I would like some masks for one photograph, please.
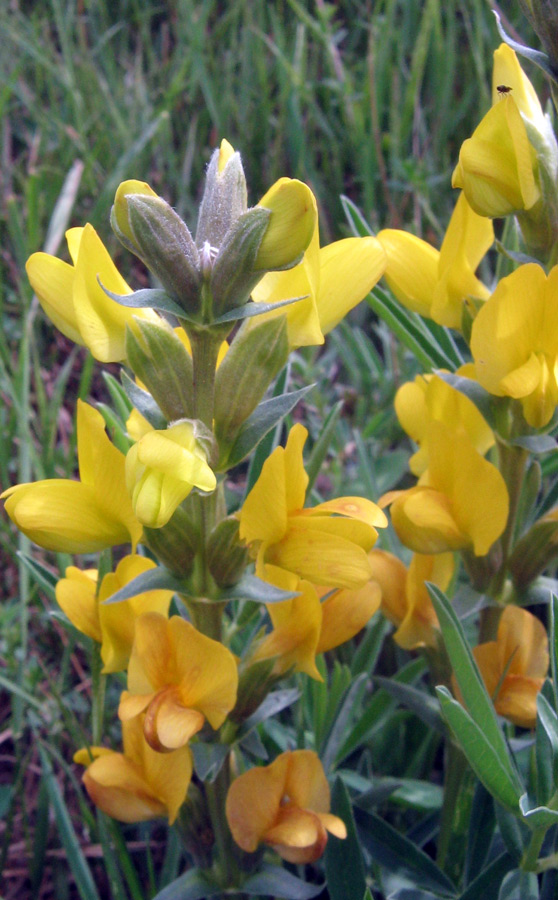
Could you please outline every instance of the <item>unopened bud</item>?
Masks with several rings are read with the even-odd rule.
[[[220,247],[227,231],[247,209],[247,193],[245,177],[239,153],[235,152],[229,143],[223,140],[219,150],[214,151],[207,170],[205,189],[200,209],[196,238],[197,247],[202,247],[206,241],[212,246]]]
[[[207,542],[206,551],[207,564],[212,575],[219,587],[228,587],[239,581],[245,569],[249,559],[248,551],[245,544],[240,542],[238,534],[239,530],[239,522],[237,518],[231,516],[221,520],[211,533]]]

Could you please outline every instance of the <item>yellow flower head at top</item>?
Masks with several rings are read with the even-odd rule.
[[[101,240],[92,226],[88,224],[82,228],[73,228],[65,232],[73,264],[69,264],[51,255],[41,252],[33,253],[25,265],[29,280],[45,312],[60,331],[76,343],[87,346],[95,358],[102,362],[115,362],[125,359],[125,327],[134,327],[134,318],[159,322],[159,316],[151,309],[128,308],[111,299],[103,290],[99,282],[114,293],[122,295],[131,293],[131,289],[118,272]]]
[[[179,616],[173,616],[169,620],[157,613],[145,613],[136,620],[135,638],[128,668],[128,691],[124,691],[120,699],[119,715],[123,723],[145,712],[144,733],[146,740],[153,749],[160,751],[172,750],[185,745],[203,726],[206,719],[214,730],[220,727],[236,702],[238,679],[237,665],[233,656],[222,644],[204,635]]]
[[[406,307],[445,326],[461,330],[463,302],[468,296],[484,300],[489,296],[489,291],[474,273],[480,262],[494,241],[492,222],[476,213],[468,203],[465,194],[461,193],[451,217],[440,251],[416,236],[401,230],[385,229],[379,232],[378,239],[384,248],[387,258],[387,264],[384,277],[395,296]]]
[[[135,548],[142,534],[142,525],[135,516],[126,486],[125,473],[125,457],[110,441],[105,431],[105,423],[101,413],[78,399],[77,420],[77,435],[80,481],[65,479],[50,479],[33,483],[17,485],[5,491],[0,497],[6,498],[6,511],[17,527],[33,541],[46,549],[71,553],[93,552],[128,542]]]
[[[345,497],[329,501],[312,508],[303,508],[308,478],[303,466],[302,451],[308,432],[302,425],[296,424],[290,431],[286,447],[277,447],[264,464],[260,477],[248,495],[240,512],[240,538],[249,545],[256,559],[256,575],[272,582],[277,569],[293,573],[313,584],[332,587],[359,588],[369,580],[371,572],[367,554],[377,539],[376,527],[385,527],[387,520],[377,505],[363,498]]]
[[[478,381],[492,394],[512,397],[521,400],[526,421],[536,429],[545,426],[550,420],[558,403],[558,266],[553,267],[548,277],[538,264],[530,263],[521,266],[514,272],[500,281],[496,289],[474,321],[471,339],[471,350],[475,362]]]
[[[330,813],[330,793],[326,777],[317,754],[307,749],[283,752],[270,766],[253,768],[236,778],[229,790],[226,802],[226,815],[234,840],[245,852],[253,853],[262,842],[270,845],[284,859],[293,863],[306,863],[316,861],[324,852],[329,832],[343,840],[347,834],[345,822]]]
[[[493,700],[497,713],[522,727],[531,728],[535,727],[537,712],[537,696],[543,685],[548,669],[549,661],[548,638],[543,625],[537,618],[526,610],[513,606],[509,606],[504,609],[499,623],[496,641],[490,641],[473,648],[473,653],[488,692]],[[459,697],[459,691],[454,683],[454,689]]]
[[[87,766],[83,781],[87,791],[95,805],[109,816],[126,823],[137,823],[166,815],[172,825],[185,798],[192,775],[192,756],[189,747],[182,747],[172,752],[163,754],[154,751],[144,739],[142,717],[122,723],[123,752],[119,753],[103,747],[95,747],[79,750],[73,758],[76,763]]]
[[[378,240],[372,237],[343,239],[320,249],[317,211],[313,236],[301,262],[289,271],[268,273],[252,291],[253,301],[271,303],[297,297],[305,298],[293,304],[266,315],[286,315],[290,347],[323,344],[325,335],[337,325],[341,319],[363,299],[383,274],[385,267],[385,254]]]

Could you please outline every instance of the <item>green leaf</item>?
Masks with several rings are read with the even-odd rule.
[[[241,891],[246,894],[271,896],[280,900],[310,900],[322,893],[324,885],[312,885],[303,881],[281,867],[268,865],[262,867],[260,872],[250,877],[242,886]],[[155,898],[155,900],[167,900],[167,898]]]
[[[298,700],[300,696],[300,691],[296,688],[283,689],[270,693],[255,711],[244,722],[239,730],[238,735],[240,739],[259,724],[290,706]]]
[[[558,781],[558,716],[542,692],[538,692],[537,701],[536,746],[537,776],[537,798],[540,803],[545,804],[554,793],[555,785]],[[549,694],[553,690],[549,682],[547,682]]]
[[[236,584],[223,591],[220,596],[221,600],[237,599],[248,600],[265,604],[282,602],[300,595],[298,592],[290,592],[282,590],[252,574],[245,574]]]
[[[183,580],[173,575],[169,570],[162,566],[159,566],[154,569],[150,569],[137,576],[104,601],[104,604],[111,604],[124,601],[144,592],[155,590],[170,590],[174,592],[184,592],[184,584]]]
[[[280,421],[275,428],[268,432],[256,447],[254,452],[250,460],[246,481],[245,495],[246,497],[256,482],[260,474],[266,459],[278,444],[280,440],[282,422]],[[289,359],[283,369],[279,374],[273,388],[273,397],[277,397],[286,392],[290,379],[292,361]]]
[[[185,310],[162,289],[143,289],[127,294],[122,295],[113,292],[104,286],[98,276],[97,279],[99,285],[106,295],[122,306],[132,308],[143,309],[148,308],[157,310],[171,315],[178,318],[185,318]]]
[[[495,16],[498,30],[503,41],[507,44],[519,55],[530,60],[538,66],[554,81],[556,81],[556,74],[551,65],[548,55],[542,51],[536,50],[520,43],[511,38],[505,31],[501,23],[499,14],[493,9],[492,11]]]
[[[230,468],[240,464],[260,442],[296,405],[315,385],[310,385],[296,391],[268,399],[259,404],[239,430],[238,434],[225,463],[220,463],[219,469]]]
[[[365,866],[353,816],[352,807],[348,792],[341,778],[337,777],[334,783],[331,798],[331,812],[343,820],[347,828],[347,837],[343,841],[332,837],[328,838],[325,854],[325,869],[328,892],[331,900],[352,900],[361,896],[366,890]]]
[[[469,884],[474,877],[481,872],[486,860],[491,845],[496,823],[495,817],[494,804],[492,797],[481,782],[477,782],[475,789],[470,817],[465,860],[465,884]]]
[[[509,854],[515,860],[515,865],[519,864],[528,841],[531,835],[531,831],[524,822],[499,804],[495,804],[495,813],[499,831],[505,846]]]
[[[409,685],[401,683],[389,678],[373,676],[373,683],[381,687],[401,704],[414,713],[430,728],[443,733],[444,727],[440,714],[439,706],[433,697],[424,690],[420,690]]]
[[[360,209],[345,195],[341,195],[340,199],[345,215],[353,233],[357,237],[370,236],[374,236],[372,229],[365,219]]]
[[[536,874],[532,872],[528,872],[516,870],[507,874],[504,878],[498,896],[498,900],[538,900],[539,896],[538,881]]]
[[[524,819],[531,828],[548,828],[558,823],[558,810],[551,809],[545,806],[541,806],[530,808],[530,801],[528,796],[525,792],[521,797],[519,801],[520,808]]]
[[[487,900],[497,896],[496,892],[499,888],[505,875],[515,866],[514,860],[509,853],[505,852],[499,856],[470,883],[465,891],[459,896],[458,900]]]
[[[168,423],[155,400],[149,392],[144,390],[137,385],[135,381],[130,378],[124,370],[121,372],[122,386],[128,398],[137,411],[145,418],[154,429],[162,430],[166,428]]]
[[[43,745],[39,743],[38,748],[50,803],[53,809],[59,835],[65,851],[68,864],[75,880],[78,891],[82,900],[100,900],[90,869],[87,863],[74,830],[70,816],[61,791],[53,771],[52,766]]]
[[[487,693],[481,676],[460,623],[448,599],[438,587],[432,584],[426,584],[438,617],[446,649],[467,708],[473,721],[500,761],[500,766],[507,775],[508,783],[518,797],[524,791],[521,782],[510,758],[507,746],[497,719],[493,704]],[[453,716],[455,721],[463,721],[456,712]]]
[[[324,738],[319,754],[326,773],[330,770],[342,744],[346,737],[347,726],[353,713],[353,710],[365,688],[368,678],[367,673],[363,673],[354,679],[344,693],[338,706],[333,720]]]
[[[250,301],[242,306],[228,311],[214,320],[211,324],[215,326],[257,316],[295,303],[308,297],[308,295],[302,295],[297,297],[291,298],[273,303],[258,303]]]
[[[554,693],[554,708],[558,712],[558,595],[552,594],[550,607],[549,624],[549,639],[550,661],[550,668]]]
[[[532,454],[536,455],[551,452],[556,450],[556,439],[548,434],[541,434],[539,435],[529,435],[517,437],[509,442],[511,446],[518,446],[527,450]]]
[[[442,714],[478,778],[498,801],[512,812],[518,813],[519,794],[514,783],[502,762],[500,756],[488,739],[482,727],[476,724],[466,710],[454,699],[445,687],[437,687],[436,691],[441,704]]]
[[[31,574],[36,583],[47,595],[50,599],[55,600],[55,589],[59,579],[50,569],[39,561],[20,552],[17,555],[23,565]]]
[[[222,887],[209,880],[205,873],[196,868],[188,870],[188,871],[170,884],[157,893],[153,900],[206,900],[206,898],[217,896],[222,896],[223,892]]]
[[[202,741],[194,741],[189,745],[193,755],[195,771],[201,781],[212,783],[217,776],[229,751],[229,747],[225,744],[209,743]]]
[[[355,819],[362,842],[366,849],[371,855],[373,860],[390,871],[407,877],[419,888],[429,890],[442,897],[456,897],[456,890],[452,883],[427,854],[426,854],[413,842],[390,826],[380,817],[356,808]]]
[[[306,462],[305,469],[308,476],[307,496],[312,488],[312,487],[326,457],[331,443],[344,402],[341,399],[333,408],[330,412],[324,424],[319,437],[314,445],[309,458]]]

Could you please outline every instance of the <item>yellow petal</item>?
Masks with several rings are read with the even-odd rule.
[[[332,243],[320,250],[320,286],[317,298],[317,306],[321,330],[325,334],[332,330],[350,310],[354,308],[368,293],[384,273],[387,261],[385,252],[379,240],[373,237],[350,238]]]
[[[391,229],[379,231],[378,238],[384,249],[387,257],[387,263],[384,275],[385,279],[395,296],[405,307],[429,318],[433,294],[438,277],[439,252],[418,237],[403,231]]]
[[[166,809],[164,802],[153,794],[149,786],[132,762],[118,752],[98,757],[88,768],[82,778],[87,791],[95,805],[108,815],[120,821],[128,823],[147,821],[165,815]]]
[[[230,143],[226,139],[222,139],[219,150],[218,173],[221,174],[230,158],[234,155],[234,149]]]
[[[359,588],[369,580],[371,572],[366,550],[353,541],[342,536],[342,530],[348,525],[354,528],[354,524],[345,520],[324,520],[324,530],[331,521],[337,526],[336,533],[331,534],[314,526],[311,518],[297,520],[296,525],[291,525],[287,537],[279,544],[268,549],[267,556],[268,561],[297,574],[315,584],[336,587]],[[366,549],[374,543],[372,539]]]
[[[274,578],[273,583],[286,590],[296,590],[301,594],[289,601],[270,605],[268,609],[273,625],[273,631],[258,645],[252,661],[277,657],[275,671],[282,673],[287,671],[292,667],[297,671],[304,672],[311,677],[319,681],[323,680],[316,666],[315,659],[322,621],[321,605],[314,587],[306,581],[296,579],[294,584],[289,583],[288,574],[286,579]],[[266,567],[266,574],[270,572],[271,567]]]
[[[156,197],[157,195],[150,187],[147,183],[135,180],[128,180],[121,183],[117,189],[113,209],[114,214],[119,230],[134,244],[134,237],[131,231],[129,223],[127,207],[127,196],[136,194],[152,196]]]
[[[100,643],[102,638],[99,616],[99,607],[96,595],[97,583],[97,570],[93,569],[83,571],[75,567],[71,566],[66,569],[65,578],[58,580],[55,592],[57,603],[73,624],[78,630]]]
[[[306,514],[311,515],[322,515],[325,513],[335,513],[339,515],[357,519],[373,527],[387,527],[388,522],[385,515],[378,505],[364,498],[351,496],[332,499],[316,506],[302,511]]]
[[[321,653],[333,648],[349,640],[360,631],[379,608],[382,596],[380,586],[372,581],[359,589],[351,591],[347,590],[337,590],[322,603],[322,625],[316,652]]]
[[[272,764],[266,767],[252,768],[235,779],[229,789],[226,801],[226,817],[235,842],[246,852],[254,852],[265,834],[273,825],[277,817],[284,792],[287,767],[287,754],[281,754]]]
[[[317,217],[317,208],[315,199],[310,189],[303,182],[282,177],[272,186],[260,201],[258,205],[271,211],[269,223],[258,251],[254,266],[255,270],[266,270],[281,269],[290,265],[306,250],[312,237]]]
[[[311,750],[296,750],[288,753],[288,766],[285,784],[285,792],[294,805],[311,810],[317,813],[328,813],[330,809],[330,790],[321,762],[317,754]]]
[[[26,271],[31,285],[39,300],[44,311],[58,329],[67,337],[79,345],[84,345],[84,340],[81,335],[74,307],[73,292],[75,273],[74,267],[48,254],[40,252],[31,255],[26,264]]]

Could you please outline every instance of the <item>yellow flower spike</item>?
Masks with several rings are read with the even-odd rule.
[[[452,387],[436,375],[418,375],[414,381],[400,386],[395,397],[395,410],[400,423],[409,436],[418,444],[420,449],[410,458],[409,465],[414,475],[421,475],[428,466],[427,438],[429,421],[440,421],[455,431],[457,440],[465,434],[479,453],[484,456],[495,443],[494,433],[472,401],[461,392]]]
[[[303,254],[311,241],[317,219],[317,210],[315,198],[310,189],[302,182],[295,179],[281,178],[271,187],[257,205],[270,210],[271,214],[266,232],[260,245],[254,265],[255,270],[278,270],[290,265]]]
[[[323,768],[317,755],[310,749],[284,752],[269,766],[251,769],[235,779],[228,792],[226,804],[226,815],[234,840],[246,852],[254,852],[260,843],[268,843],[285,860],[295,863],[306,863],[316,861],[323,853],[327,842],[327,831],[339,838],[345,838],[347,834],[345,825],[341,819],[330,814],[330,792]]]
[[[549,662],[548,638],[542,623],[528,611],[514,606],[504,608],[499,624],[496,641],[479,645],[472,650],[488,693],[493,699],[497,713],[523,728],[535,728],[537,714],[536,701],[547,674]],[[455,683],[454,689],[459,697]]]
[[[405,491],[390,492],[379,501],[385,506],[391,503],[391,517],[395,530],[404,544],[417,553],[433,554],[470,547],[477,556],[485,556],[492,545],[501,535],[506,525],[509,503],[507,490],[502,476],[496,467],[481,457],[466,437],[456,442],[454,432],[441,422],[433,421],[428,426],[429,467],[422,475],[417,486]]]
[[[108,440],[102,415],[90,405],[78,400],[77,424],[78,453],[80,481],[53,479],[15,486],[5,491],[0,497],[6,499],[6,511],[17,527],[33,541],[46,549],[71,553],[94,552],[128,542],[135,548],[142,534],[142,526],[134,514],[125,481],[125,456]]]
[[[157,613],[145,613],[136,620],[135,638],[128,668],[128,691],[123,692],[118,714],[124,723],[145,710],[144,735],[150,746],[159,751],[173,750],[184,745],[203,725],[206,719],[213,729],[218,729],[235,704],[238,684],[237,666],[233,655],[221,644],[200,633],[189,623],[175,615],[169,620]]]
[[[264,638],[257,648],[250,661],[255,662],[266,659],[277,658],[274,668],[275,674],[282,674],[294,666],[294,671],[300,671],[319,681],[323,680],[316,666],[315,660],[322,624],[322,609],[318,595],[314,587],[308,582],[292,574],[271,566],[265,566],[265,579],[286,591],[299,592],[299,596],[283,602],[270,604],[267,607],[273,626],[272,632]]]
[[[102,641],[102,636],[97,597],[96,597],[98,574],[96,569],[81,570],[73,566],[68,566],[65,571],[65,577],[58,581],[55,590],[56,601],[73,625],[82,633],[99,643]]]
[[[308,509],[303,508],[308,479],[303,466],[302,451],[308,432],[302,425],[298,424],[292,428],[285,448],[278,447],[265,462],[260,477],[249,494],[239,515],[241,539],[251,546],[251,551],[256,558],[256,573],[264,578],[265,565],[269,564],[293,573],[314,584],[335,587],[358,588],[364,585],[371,575],[367,554],[377,539],[376,526],[383,527],[388,523],[377,505],[363,498],[342,498]]]
[[[61,332],[78,344],[87,346],[94,357],[101,362],[116,362],[125,359],[125,326],[134,327],[134,317],[158,321],[159,317],[153,310],[126,308],[108,297],[99,285],[98,278],[105,287],[117,294],[128,294],[132,291],[117,270],[101,240],[92,226],[88,224],[83,228],[73,228],[65,233],[74,265],[70,265],[46,253],[34,253],[27,262],[26,269],[31,284],[46,314]]]
[[[205,492],[212,492],[216,486],[216,477],[209,465],[204,451],[196,439],[193,426],[190,422],[182,421],[169,426],[165,431],[149,430],[129,451],[126,458],[126,479],[136,515],[143,524],[157,529],[167,523],[178,506],[188,495],[194,486]]]
[[[521,266],[510,275],[500,281],[495,291],[479,313],[473,325],[471,340],[471,351],[475,360],[477,377],[481,385],[496,396],[508,396],[521,400],[526,421],[534,428],[544,427],[550,420],[558,402],[558,265],[553,268],[547,278],[541,266],[529,263]]]
[[[511,92],[498,100],[486,114],[470,139],[466,140],[461,147],[458,164],[453,174],[452,185],[463,189],[469,203],[476,213],[493,218],[532,208],[542,195],[538,181],[538,165],[536,153],[528,138],[526,128]]]
[[[388,260],[384,276],[392,292],[405,307],[448,327],[460,329],[463,301],[468,295],[485,300],[490,292],[473,274],[495,238],[491,221],[475,213],[462,192],[457,202],[439,252],[420,238],[400,230],[386,229],[379,232],[378,239],[384,248]]]
[[[132,179],[122,182],[118,187],[115,196],[113,211],[117,226],[125,237],[133,244],[135,244],[135,239],[129,223],[127,200],[127,195],[144,195],[154,197],[158,196],[147,183]]]
[[[383,273],[386,261],[384,250],[377,239],[372,237],[344,239],[320,249],[318,221],[316,217],[312,238],[302,260],[298,265],[286,272],[271,272],[262,279],[252,292],[253,299],[257,302],[271,303],[294,297],[305,297],[296,303],[268,315],[287,315],[289,345],[293,347],[322,344],[327,333],[353,308],[360,302],[377,282]]]
[[[118,564],[114,573],[109,573],[103,578],[98,597],[98,608],[102,638],[101,655],[103,662],[103,673],[123,671],[127,666],[134,639],[136,619],[145,612],[154,612],[167,617],[173,592],[169,590],[154,590],[135,595],[127,600],[112,604],[103,602],[141,574],[155,568],[156,564],[148,558],[136,555],[130,555],[123,558]]]
[[[185,799],[192,774],[192,757],[189,748],[183,747],[166,754],[157,753],[147,744],[143,736],[143,717],[122,724],[123,754],[100,747],[91,749],[92,763],[88,750],[79,750],[74,757],[74,762],[88,766],[82,780],[89,795],[96,806],[108,815],[125,823],[141,822],[163,816],[169,817],[169,824],[173,824]]]

